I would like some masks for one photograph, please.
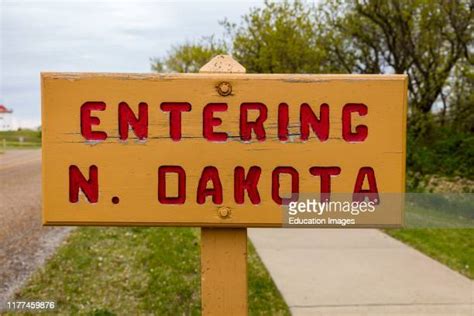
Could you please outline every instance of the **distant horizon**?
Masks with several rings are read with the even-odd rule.
[[[248,12],[250,8],[262,3],[251,1],[226,2],[225,5],[218,5],[214,2],[192,1],[165,2],[135,1],[117,1],[105,0],[93,2],[88,0],[35,2],[31,1],[3,0],[1,3],[0,58],[0,103],[13,111],[13,120],[18,128],[38,128],[41,124],[40,87],[40,72],[54,71],[63,72],[151,72],[150,58],[164,56],[171,46],[188,41],[196,41],[205,36],[214,35],[222,35],[223,30],[218,22],[226,18],[234,22],[240,21],[240,17]]]

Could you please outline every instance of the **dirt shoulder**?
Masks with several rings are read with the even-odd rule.
[[[0,272],[0,306],[3,306],[5,302],[45,260],[64,239],[70,230],[69,228],[43,227],[41,223],[41,150],[19,150],[17,151],[9,151],[0,155]]]

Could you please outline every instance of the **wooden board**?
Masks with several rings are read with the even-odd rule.
[[[299,192],[304,193],[320,193],[320,178],[309,173],[311,167],[340,167],[340,174],[331,178],[331,192],[352,193],[360,168],[369,167],[375,172],[378,192],[404,192],[407,77],[402,75],[261,75],[239,74],[172,74],[168,75],[57,73],[42,73],[43,182],[43,222],[48,225],[123,225],[224,226],[235,227],[282,226],[283,210],[272,198],[272,174],[277,167],[292,167],[299,173]],[[179,166],[186,172],[185,199],[184,204],[162,204],[158,198],[158,169],[162,166]],[[269,112],[264,123],[265,141],[257,140],[253,130],[250,140],[244,141],[240,137],[241,103],[263,103]],[[119,105],[123,101],[138,116],[140,103],[146,103],[148,115],[148,136],[140,141],[131,128],[125,141],[119,138]],[[253,205],[245,191],[243,204],[237,203],[234,194],[234,168],[242,166],[246,174],[251,166],[259,166],[261,170],[258,186],[260,203]],[[301,140],[300,111],[304,102],[320,117],[320,105],[326,103],[329,108],[329,134],[327,140],[320,140],[310,126],[308,140]],[[83,191],[79,190],[79,200],[71,203],[70,192],[71,165],[87,179],[91,166],[96,166],[98,175],[98,201],[92,204]],[[209,195],[203,204],[198,204],[197,189],[204,167],[216,167],[222,186],[223,202],[215,204]],[[81,128],[81,107],[88,102],[103,102],[106,107],[104,111],[92,110],[90,116],[100,118],[100,124],[91,126],[91,131],[103,131],[107,133],[107,139],[99,141],[86,140]],[[210,103],[227,103],[226,112],[214,112],[214,117],[222,119],[221,124],[214,122],[213,132],[228,133],[228,141],[211,141],[203,137],[203,108]],[[357,125],[366,125],[368,132],[364,141],[344,140],[342,129],[343,109],[348,103],[364,104],[368,111],[364,116],[355,111],[349,116],[353,134]],[[399,226],[403,220],[401,204],[389,210],[361,218],[356,226]],[[161,105],[166,102],[185,102],[190,104],[192,110],[181,113],[181,139],[177,141],[170,138],[170,113],[163,110]],[[278,135],[278,107],[283,102],[289,105],[288,141],[281,141]],[[166,197],[178,196],[178,176],[172,173],[166,180]],[[280,178],[280,194],[291,192],[289,177],[283,174]],[[223,82],[230,84],[232,91],[230,95],[221,96],[215,87]],[[257,111],[248,110],[248,122],[257,118]]]

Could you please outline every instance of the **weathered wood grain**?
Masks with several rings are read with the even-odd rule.
[[[201,230],[201,282],[202,314],[207,316],[214,315],[248,315],[248,287],[247,264],[247,228],[211,228],[203,227]],[[201,68],[200,72],[246,72],[243,67],[229,56],[223,55],[215,57],[207,64]],[[231,216],[230,209],[222,208],[217,212],[221,216]]]
[[[404,192],[405,167],[406,83],[406,77],[401,75],[258,75],[231,73],[180,74],[91,74],[43,73],[42,77],[43,155],[43,223],[50,225],[164,225],[245,227],[282,226],[282,210],[271,198],[271,173],[276,166],[292,166],[299,171],[301,193],[320,193],[319,178],[311,175],[308,169],[313,166],[340,166],[341,174],[332,180],[332,192],[352,192],[358,170],[366,165],[372,167],[376,173],[379,192]],[[186,203],[182,205],[162,205],[157,198],[157,172],[159,165],[181,165],[186,171]],[[99,202],[91,205],[82,196],[77,204],[68,201],[68,167],[73,164],[85,172],[91,164],[99,168]],[[320,104],[327,103],[330,107],[330,128],[329,139],[323,143],[313,136],[307,142],[299,139],[299,111],[301,103],[309,103],[318,114]],[[265,124],[266,139],[263,143],[253,139],[249,142],[241,142],[239,135],[239,107],[242,102],[262,102],[268,107],[268,118]],[[131,130],[127,141],[119,141],[117,106],[124,100],[136,111],[140,102],[147,102],[149,111],[149,137],[140,142]],[[262,201],[259,205],[251,205],[246,195],[244,205],[235,204],[233,176],[235,166],[242,166],[247,170],[252,165],[261,166],[262,172],[258,186]],[[341,112],[344,105],[351,102],[365,103],[368,108],[368,116],[354,117],[353,124],[367,124],[370,133],[363,143],[348,143],[341,138]],[[210,199],[202,205],[196,203],[196,189],[202,169],[207,166],[214,166],[218,169],[224,192],[222,205],[214,205]],[[80,106],[88,101],[104,101],[108,108],[104,111],[95,111],[94,115],[100,118],[101,123],[92,129],[107,131],[108,137],[105,141],[97,143],[85,141],[80,132]],[[215,130],[229,133],[229,140],[218,144],[202,138],[202,108],[211,101],[228,103],[228,111],[215,114],[223,120]],[[182,141],[176,142],[169,138],[169,114],[160,109],[161,102],[190,102],[193,110],[182,114]],[[399,207],[391,211],[360,219],[364,226],[391,226],[401,224],[403,215]],[[290,140],[282,143],[277,136],[277,107],[282,101],[289,105],[289,124]],[[215,87],[224,80],[232,85],[232,95],[220,96]],[[231,210],[230,216],[220,217],[217,211],[223,205]],[[170,194],[176,185],[176,177],[169,177]],[[289,192],[289,184],[284,182],[280,192]],[[117,195],[121,203],[113,204],[111,199]]]

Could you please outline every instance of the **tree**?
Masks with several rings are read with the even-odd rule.
[[[472,67],[474,1],[465,0],[327,0],[317,7],[302,1],[265,2],[262,8],[252,8],[238,24],[225,21],[221,23],[228,32],[227,46],[223,40],[215,41],[212,37],[197,43],[188,43],[173,47],[165,59],[155,59],[152,69],[158,71],[195,72],[214,55],[228,51],[250,72],[271,73],[407,73],[409,78],[411,120],[415,122],[426,120],[425,115],[431,111],[437,100],[447,106],[453,98],[446,99],[442,93],[448,84],[453,84],[453,72],[457,65],[463,63]]]
[[[429,113],[441,92],[456,65],[462,60],[472,62],[471,54],[473,35],[473,11],[474,3],[469,0],[454,0],[450,1],[440,0],[372,0],[358,1],[330,0],[320,7],[326,18],[320,22],[327,27],[322,29],[327,40],[324,42],[333,62],[342,65],[347,73],[406,73],[409,77],[410,102],[412,112]]]
[[[287,1],[281,2],[273,2],[265,1],[263,8],[252,8],[248,14],[244,15],[240,24],[231,23],[227,20],[222,23],[232,41],[232,52],[234,57],[245,66],[248,72],[259,73],[311,73],[326,72],[334,70],[327,67],[325,52],[320,42],[315,22],[317,13],[314,6],[298,1],[291,3]]]
[[[217,41],[212,37],[207,37],[196,43],[192,42],[186,42],[180,45],[174,46],[168,52],[166,57],[162,58],[155,58],[151,59],[151,67],[153,71],[160,72],[176,72],[181,73],[196,72],[214,56],[220,54],[225,54],[227,51],[227,47],[223,41]]]
[[[449,106],[447,110],[447,116],[452,128],[458,131],[470,133],[474,133],[474,71],[471,63],[462,63],[457,66],[455,70],[453,83],[448,96],[446,99]]]

